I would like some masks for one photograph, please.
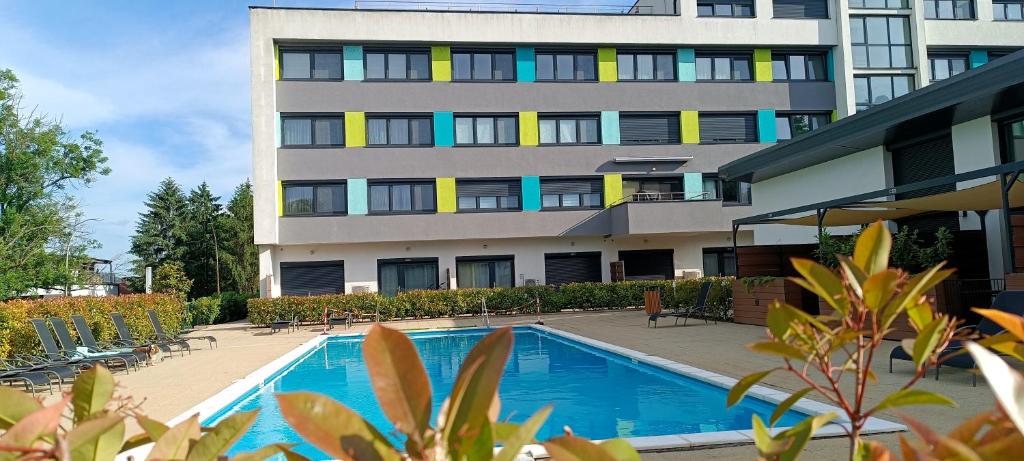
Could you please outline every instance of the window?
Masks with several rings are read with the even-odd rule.
[[[549,52],[537,51],[536,56],[536,80],[541,81],[596,81],[596,54],[592,52],[555,51]]]
[[[967,56],[961,55],[929,55],[929,62],[932,81],[936,81],[943,80],[966,71],[968,68],[968,60]]]
[[[452,57],[453,80],[458,81],[515,81],[514,71],[515,65],[514,52],[510,50],[500,51],[452,51]]]
[[[640,113],[621,113],[620,118],[620,144],[680,144],[680,128],[679,113],[658,114]]]
[[[704,276],[736,276],[736,259],[732,248],[724,247],[718,248],[703,248],[703,262]]]
[[[714,174],[705,174],[703,178],[703,195],[699,199],[708,200],[721,200],[724,205],[751,205],[751,188],[749,183],[736,181],[723,181]]]
[[[395,260],[378,260],[378,289],[384,296],[394,296],[401,292],[414,290],[437,289],[439,285],[438,258],[408,258]]]
[[[345,290],[344,261],[317,261],[313,262],[280,262],[280,281],[282,294],[286,296],[305,296],[329,294],[343,294]]]
[[[777,54],[773,52],[772,59],[773,78],[775,81],[800,80],[827,80],[826,61],[825,56],[820,54],[802,54],[791,53]]]
[[[828,18],[828,2],[825,0],[773,0],[773,13],[775,18],[794,18],[823,19]]]
[[[757,138],[755,114],[707,114],[701,113],[698,119],[701,143],[747,143],[756,142]]]
[[[754,13],[753,0],[697,0],[697,12],[699,17],[753,17]]]
[[[1024,20],[1024,0],[993,0],[993,18],[997,21],[1020,21]]]
[[[627,52],[618,52],[617,57],[618,81],[642,80],[675,81],[675,52],[658,53],[646,52]]]
[[[458,180],[456,184],[457,205],[459,211],[480,211],[517,210],[521,209],[521,184],[519,180]]]
[[[283,215],[288,216],[334,215],[346,214],[346,187],[344,183],[329,183],[325,184],[315,183],[286,183],[282,184],[284,206]]]
[[[599,127],[599,116],[595,115],[540,115],[539,120],[539,138],[540,144],[554,145],[559,144],[600,144]]]
[[[683,178],[676,176],[675,177],[637,178],[627,178],[623,180],[623,196],[628,198],[631,201],[658,201],[679,200],[683,200]]]
[[[435,198],[435,182],[397,182],[393,183],[370,183],[369,212],[373,214],[431,213],[436,211]]]
[[[518,143],[517,133],[518,133],[516,116],[479,116],[457,115],[455,119],[455,145],[482,145],[486,146],[501,145],[514,145]]]
[[[776,136],[779,141],[791,139],[804,133],[820,128],[829,123],[830,118],[830,114],[818,113],[803,114],[797,113],[790,113],[788,114],[777,114],[775,123],[776,129]]]
[[[281,117],[282,128],[281,139],[283,147],[301,147],[305,146],[326,147],[338,147],[344,145],[343,116],[339,115],[311,116],[298,116],[288,115]]]
[[[746,54],[726,55],[698,54],[696,57],[696,79],[699,81],[714,81],[718,80],[727,81],[749,81],[752,79],[751,62],[751,56]]]
[[[342,53],[338,51],[292,50],[280,50],[280,75],[282,80],[342,80]]]
[[[1007,122],[1002,125],[1003,135],[1003,139],[1002,154],[1004,163],[1014,162],[1024,160],[1024,119],[1020,119],[1015,121]]]
[[[511,255],[501,256],[456,257],[456,265],[457,288],[483,288],[514,287],[514,257]]]
[[[581,179],[570,178],[566,179],[559,178],[551,179],[542,178],[541,183],[542,209],[562,209],[599,208],[603,206],[603,196],[602,191],[603,187],[601,179],[593,179],[589,178]]]
[[[904,9],[909,8],[908,4],[908,0],[849,0],[849,4],[850,8],[885,9]]]
[[[433,146],[432,131],[432,118],[425,116],[399,116],[379,116],[367,117],[367,143],[371,146]]]
[[[972,0],[924,0],[924,15],[925,19],[974,19],[973,5]]]
[[[853,62],[853,67],[858,68],[910,68],[912,62],[909,25],[909,19],[904,16],[850,16]]]
[[[858,112],[906,94],[910,92],[914,86],[913,76],[907,75],[863,75],[854,77],[856,108]]]
[[[365,80],[430,80],[430,54],[428,50],[368,50],[364,53],[365,59]]]

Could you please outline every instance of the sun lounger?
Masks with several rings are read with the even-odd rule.
[[[34,397],[37,389],[46,388],[51,395],[52,393],[52,386],[51,377],[43,372],[17,368],[7,368],[6,364],[0,361],[0,384],[8,385],[12,386],[17,385],[23,385],[26,391],[30,392]]]
[[[139,363],[151,364],[151,356],[148,352],[136,351],[135,348],[121,347],[105,343],[99,343],[95,338],[85,318],[80,315],[72,315],[71,318],[80,340],[81,345],[89,349],[104,353],[111,352],[122,354],[132,354]]]
[[[178,351],[184,357],[184,350],[191,352],[188,343],[184,341],[166,341],[151,339],[144,340],[133,337],[123,316],[117,312],[111,312],[109,315],[114,324],[119,337],[113,344],[125,347],[144,347],[155,346],[164,352],[170,354],[173,358],[173,352]]]
[[[674,325],[678,325],[678,320],[683,317],[685,327],[689,318],[702,318],[707,324],[711,318],[710,306],[708,302],[709,296],[712,286],[711,282],[704,282],[700,285],[694,305],[680,308],[675,310],[666,312],[661,310],[660,305],[660,295],[658,298],[658,307],[652,311],[651,307],[645,305],[645,309],[649,314],[648,327],[653,324],[656,329],[658,319],[666,317],[675,317]],[[651,302],[646,299],[646,293],[645,292],[645,304]],[[717,325],[717,319],[712,319],[714,320]]]
[[[275,320],[270,323],[271,333],[274,333],[278,331],[283,329],[287,329],[290,334],[293,328],[298,329],[298,321],[296,316],[291,320]]]
[[[65,326],[63,331],[54,330],[62,342],[63,347],[59,346],[51,333],[47,322],[42,319],[29,319],[33,326],[42,345],[47,358],[54,361],[62,361],[72,364],[90,364],[103,363],[109,368],[123,368],[127,374],[130,370],[131,366],[126,358],[113,356],[105,357],[89,357],[78,351]]]
[[[156,334],[157,340],[165,341],[186,342],[192,340],[207,340],[210,348],[217,347],[217,339],[212,336],[196,336],[192,337],[180,336],[172,336],[167,334],[163,328],[155,311],[148,309],[147,314]]]

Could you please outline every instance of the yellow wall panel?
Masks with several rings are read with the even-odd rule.
[[[684,144],[700,144],[698,111],[681,111],[680,121],[682,133],[682,140]]]
[[[436,178],[437,207],[437,211],[441,213],[454,213],[456,210],[456,187],[455,178],[451,177]]]
[[[520,146],[536,146],[539,144],[538,117],[537,112],[520,112],[519,114]]]
[[[431,69],[433,81],[442,81],[444,82],[451,81],[451,51],[449,46],[433,46],[431,49],[432,65]]]
[[[598,77],[600,82],[616,82],[618,77],[617,74],[617,54],[615,48],[598,48]]]
[[[283,208],[284,210],[283,201],[283,185],[281,181],[277,181],[276,197],[277,203],[277,216],[283,216]]]
[[[366,125],[364,112],[346,112],[344,117],[345,123],[345,143],[346,147],[362,147],[366,146]]]
[[[623,191],[622,174],[606,174],[604,177],[604,206],[607,208],[620,201],[623,197]]]
[[[280,80],[280,76],[279,51],[278,45],[275,44],[273,54],[274,52],[274,72],[275,80]]]
[[[758,82],[769,82],[773,81],[772,62],[771,49],[754,49],[755,79]]]

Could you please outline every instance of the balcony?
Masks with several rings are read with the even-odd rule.
[[[610,208],[610,235],[652,234],[715,232],[730,231],[732,220],[749,215],[751,207],[743,206],[730,206],[717,199],[708,199],[704,193],[694,198],[690,193],[688,198],[681,192],[658,193],[654,192],[638,192],[627,197]]]
[[[594,3],[587,2],[570,4],[554,2],[480,2],[446,1],[413,1],[391,0],[355,0],[352,9],[371,10],[473,12],[537,13],[562,14],[642,15],[678,15],[675,0],[637,0],[633,2],[617,2],[613,0]]]

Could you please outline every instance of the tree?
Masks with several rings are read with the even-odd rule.
[[[196,298],[220,292],[220,276],[218,234],[224,234],[218,229],[222,224],[222,207],[219,202],[220,197],[213,195],[207,184],[203,182],[195,189],[190,192],[186,205],[187,213],[182,222],[185,242],[182,260],[185,272],[193,281],[191,296]]]
[[[173,178],[167,178],[160,183],[157,190],[149,194],[145,204],[147,211],[140,214],[140,219],[136,227],[136,232],[131,241],[131,251],[138,259],[137,272],[142,273],[145,267],[157,267],[172,261],[180,262],[185,249],[185,234],[182,220],[187,211],[186,199],[181,189]]]
[[[184,271],[180,262],[176,261],[169,261],[155,269],[153,279],[153,292],[168,294],[184,300],[190,291],[193,281],[188,278]]]
[[[48,119],[22,107],[22,97],[16,76],[9,70],[0,70],[0,300],[16,296],[36,287],[65,287],[76,283],[83,272],[78,270],[87,258],[87,251],[98,246],[95,242],[82,238],[84,231],[78,228],[83,220],[68,191],[78,187],[88,186],[100,176],[109,174],[100,139],[90,130],[75,137],[68,133],[59,120]]]
[[[224,275],[225,282],[224,289],[244,293],[258,293],[258,251],[254,242],[252,184],[248,180],[236,188],[221,219],[223,232],[219,236],[224,250],[221,254],[222,267],[225,268]]]

